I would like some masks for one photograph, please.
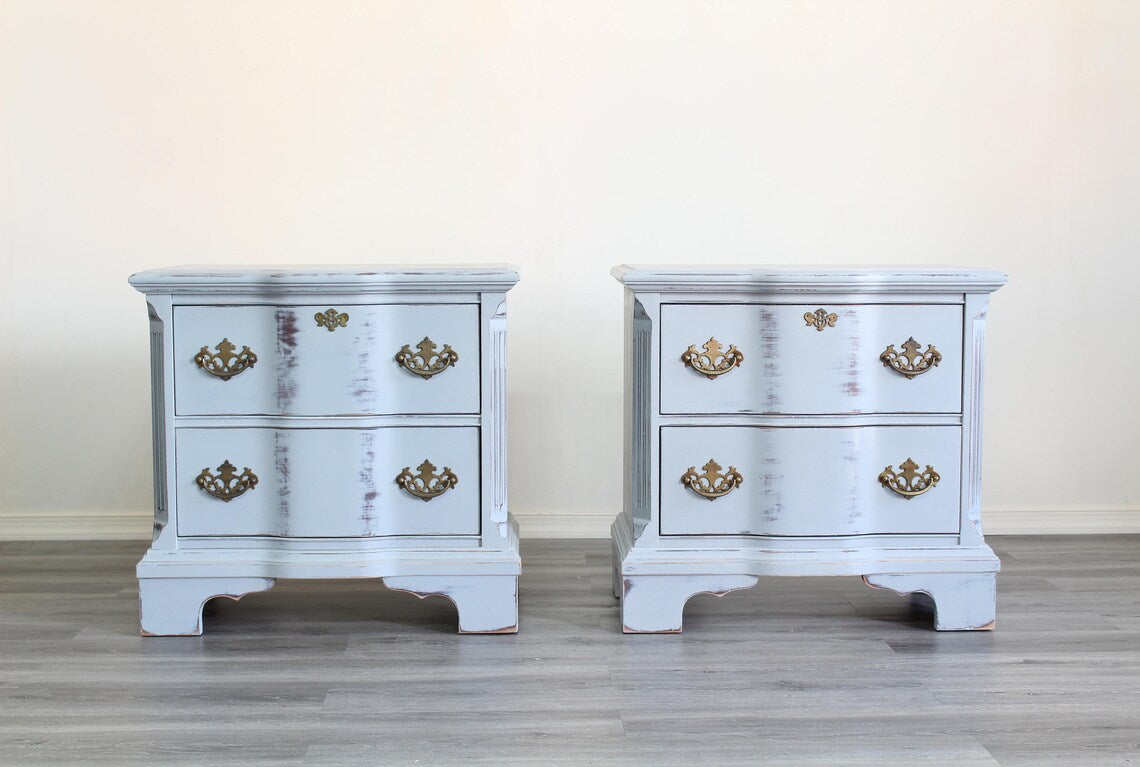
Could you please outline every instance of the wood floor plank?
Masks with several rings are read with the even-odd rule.
[[[916,765],[1051,767],[1137,764],[1140,756],[1140,536],[994,537],[990,539],[1003,558],[995,632],[933,633],[928,615],[889,591],[868,589],[858,578],[761,579],[757,587],[718,599],[705,594],[690,600],[683,635],[623,636],[611,588],[608,540],[523,541],[524,573],[520,583],[520,634],[505,636],[458,636],[452,604],[385,590],[376,580],[283,582],[268,592],[208,604],[203,637],[145,638],[138,636],[135,566],[145,542],[0,542],[0,764],[501,765]]]

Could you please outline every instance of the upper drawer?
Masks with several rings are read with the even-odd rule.
[[[289,306],[178,306],[174,308],[175,398],[177,415],[328,415],[478,413],[480,409],[479,374],[479,315],[477,305],[391,305]],[[408,366],[425,368],[418,375],[395,359],[405,346],[416,355],[426,338],[429,360],[409,359]],[[257,357],[253,364],[243,367],[243,347]],[[450,346],[453,364],[446,365],[438,355]]]
[[[661,309],[661,413],[698,413],[846,414],[853,413],[960,413],[961,398],[963,314],[960,305],[752,305],[666,304]],[[900,369],[884,364],[882,357],[890,348]],[[692,346],[700,356],[691,366],[683,360]],[[729,354],[733,346],[739,355]]]

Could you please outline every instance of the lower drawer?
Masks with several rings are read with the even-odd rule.
[[[177,504],[178,534],[184,536],[362,537],[412,535],[477,535],[480,530],[479,432],[477,427],[388,427],[380,428],[183,428],[176,430]],[[406,485],[396,482],[401,474]]]
[[[662,427],[661,432],[661,533],[665,535],[723,535],[824,536],[872,534],[958,533],[960,514],[960,426],[875,426],[814,428],[740,427]],[[930,465],[940,479],[921,495],[906,497],[885,486],[879,478],[886,468],[900,474],[907,459],[912,459],[921,475]],[[741,482],[717,498],[714,494],[732,484],[731,468]],[[904,481],[896,485],[905,490],[910,486]]]

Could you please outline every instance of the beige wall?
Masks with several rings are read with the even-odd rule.
[[[125,284],[133,270],[178,263],[511,261],[523,275],[510,303],[511,505],[530,533],[604,533],[620,502],[620,290],[607,271],[618,262],[963,264],[1005,269],[1013,279],[993,300],[987,393],[985,513],[991,530],[1140,529],[1136,280],[1140,219],[1140,2],[669,2],[661,0],[602,2],[61,2],[0,0],[0,312],[4,372],[0,379],[0,534],[78,534],[95,528],[145,535],[150,492],[146,323],[143,299]]]

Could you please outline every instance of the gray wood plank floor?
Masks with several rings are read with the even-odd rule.
[[[207,606],[204,637],[143,639],[138,634],[134,566],[146,544],[129,542],[0,542],[0,764],[538,765],[1027,765],[1140,765],[1140,536],[991,537],[1003,560],[996,632],[935,633],[901,596],[865,587],[858,578],[763,579],[757,588],[718,599],[700,595],[689,603],[681,636],[622,636],[610,587],[608,540],[524,541],[520,635],[457,636],[451,603],[387,591],[375,581],[281,582],[272,591]]]

